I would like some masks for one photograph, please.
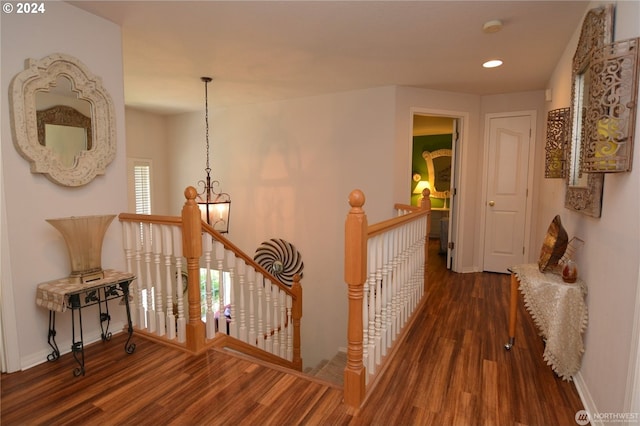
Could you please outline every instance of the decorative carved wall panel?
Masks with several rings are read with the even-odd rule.
[[[582,167],[582,172],[623,172],[630,171],[632,165],[634,132],[637,107],[638,73],[638,51],[640,39],[636,38],[608,44],[599,49],[594,50],[590,59],[589,71],[591,78],[591,89],[589,93],[588,107],[584,120],[584,137]]]
[[[547,131],[545,151],[545,178],[566,178],[566,165],[567,161],[566,157],[570,135],[570,108],[567,107],[549,111],[547,119]]]

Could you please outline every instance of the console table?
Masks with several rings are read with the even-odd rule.
[[[63,312],[71,308],[72,322],[72,344],[71,348],[74,358],[79,365],[73,372],[74,376],[85,375],[85,367],[82,322],[82,308],[98,304],[102,341],[109,341],[112,334],[108,330],[111,318],[109,312],[108,301],[117,298],[122,300],[126,308],[128,327],[128,338],[124,346],[126,353],[131,354],[135,351],[136,343],[130,343],[133,331],[129,302],[129,285],[135,278],[134,274],[112,270],[104,270],[104,278],[85,283],[73,282],[69,277],[42,283],[37,286],[36,304],[49,310],[48,344],[52,347],[52,352],[47,357],[48,362],[56,360],[60,357],[60,352],[55,341],[56,332],[55,325],[55,317],[57,312]]]
[[[565,283],[560,276],[553,273],[543,273],[539,271],[537,264],[524,264],[510,268],[511,273],[509,323],[509,342],[505,345],[505,349],[510,350],[515,342],[518,295],[518,289],[522,292],[525,306],[546,342],[543,357],[547,364],[564,380],[568,380],[579,371],[584,350],[582,335],[587,326],[588,316],[585,299],[587,292],[586,284],[580,278],[574,283]]]

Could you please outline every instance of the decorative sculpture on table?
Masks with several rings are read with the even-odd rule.
[[[292,286],[294,277],[297,273],[302,279],[304,265],[300,254],[296,248],[290,243],[282,239],[277,239],[273,238],[268,241],[264,241],[255,251],[254,260],[263,267],[281,282],[290,287]]]
[[[87,283],[105,278],[101,264],[102,247],[105,234],[115,215],[95,215],[93,216],[83,216],[54,219],[45,219],[63,235],[70,257],[71,266],[70,281],[80,283]]]
[[[538,265],[540,272],[550,271],[557,267],[558,264],[565,252],[568,244],[568,236],[566,231],[562,225],[560,216],[556,215],[549,226],[543,244],[538,262]]]

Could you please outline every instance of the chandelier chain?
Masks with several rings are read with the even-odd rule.
[[[209,141],[209,127],[208,104],[208,84],[211,80],[203,76],[203,80],[205,83],[205,116],[206,138],[206,167],[205,171],[208,173],[211,171],[209,159],[210,144]]]

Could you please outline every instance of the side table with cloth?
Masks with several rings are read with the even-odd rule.
[[[523,296],[525,306],[546,342],[543,357],[557,375],[564,380],[568,380],[579,371],[584,350],[582,335],[586,328],[588,320],[587,306],[585,300],[587,292],[586,284],[580,278],[574,283],[565,283],[560,276],[549,272],[544,273],[540,272],[537,264],[524,264],[511,267],[511,296],[509,322],[509,342],[505,347],[509,350],[514,343],[517,305],[518,298],[517,293],[519,282],[519,289]]]
[[[111,334],[108,330],[110,319],[108,300],[119,298],[124,301],[127,316],[128,328],[128,338],[125,344],[125,351],[130,354],[135,351],[135,343],[129,343],[133,332],[129,302],[129,285],[135,278],[134,274],[112,270],[104,270],[104,278],[84,283],[76,282],[68,277],[38,284],[36,295],[36,304],[49,310],[49,320],[48,343],[53,349],[52,353],[47,357],[48,361],[53,361],[59,358],[60,354],[55,339],[55,318],[56,312],[64,312],[69,308],[72,313],[72,351],[74,358],[79,365],[74,371],[75,376],[84,375],[84,351],[81,308],[98,304],[99,310],[102,340],[110,340]],[[76,312],[78,317],[79,340],[76,337]],[[106,330],[103,326],[106,321]]]

